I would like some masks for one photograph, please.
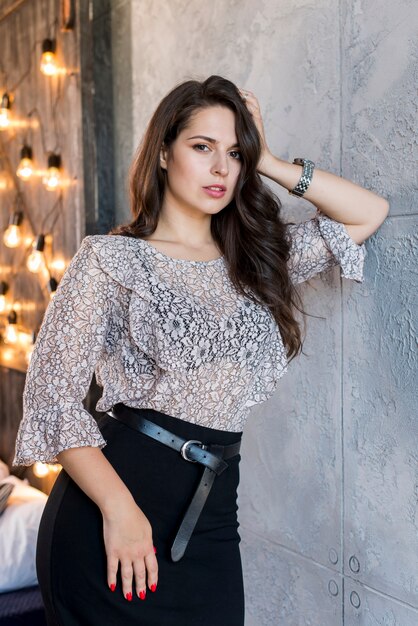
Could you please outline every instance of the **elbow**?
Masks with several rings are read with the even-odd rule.
[[[390,205],[389,201],[385,198],[382,197],[382,211],[384,215],[384,219],[386,218],[389,213],[390,209]]]
[[[389,214],[390,208],[390,204],[388,200],[384,198],[381,198],[381,207],[380,212],[381,210],[381,215],[380,219],[379,226],[383,223]]]

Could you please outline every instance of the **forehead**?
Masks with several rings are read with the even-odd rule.
[[[227,143],[236,142],[235,121],[235,113],[228,108],[221,106],[212,106],[206,108],[197,110],[191,117],[187,126],[180,134],[185,136],[196,135],[205,135],[213,138],[219,141],[223,140]]]

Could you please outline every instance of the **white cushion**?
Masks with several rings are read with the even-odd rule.
[[[12,475],[0,481],[0,485],[6,482],[16,485],[9,498],[6,508],[0,517],[0,592],[10,591],[38,584],[35,561],[36,545],[40,520],[48,496],[41,491],[32,487],[24,481]]]

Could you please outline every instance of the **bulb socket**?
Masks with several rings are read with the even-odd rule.
[[[9,225],[14,225],[19,226],[21,223],[23,219],[23,213],[18,211],[19,212],[13,212],[10,216],[9,221]]]
[[[11,99],[8,93],[4,93],[1,100],[0,108],[5,109],[10,109],[11,107]]]
[[[55,40],[52,40],[48,38],[47,38],[43,40],[42,45],[42,53],[47,53],[49,52],[54,53],[55,51]]]
[[[5,295],[9,289],[9,285],[4,281],[0,281],[0,295]]]
[[[59,169],[61,166],[61,156],[58,154],[53,153],[48,156],[48,169],[53,167]]]
[[[52,276],[48,282],[48,288],[50,292],[51,293],[56,291],[57,289],[58,284],[57,280],[53,277]]]
[[[23,159],[31,159],[33,158],[33,154],[32,149],[31,147],[25,144],[22,148],[20,152],[20,158]]]
[[[7,317],[9,325],[10,324],[16,324],[17,322],[17,315],[15,310],[11,310]]]
[[[44,250],[45,244],[45,236],[42,234],[40,234],[35,240],[33,244],[33,249],[41,252]]]

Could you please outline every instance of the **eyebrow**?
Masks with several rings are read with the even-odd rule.
[[[218,143],[218,141],[212,138],[206,136],[200,135],[196,135],[198,136],[189,137],[188,140],[200,138],[201,139],[203,139],[209,142],[214,144]],[[237,143],[232,146],[229,147],[231,148],[238,148],[240,147],[238,143]]]

